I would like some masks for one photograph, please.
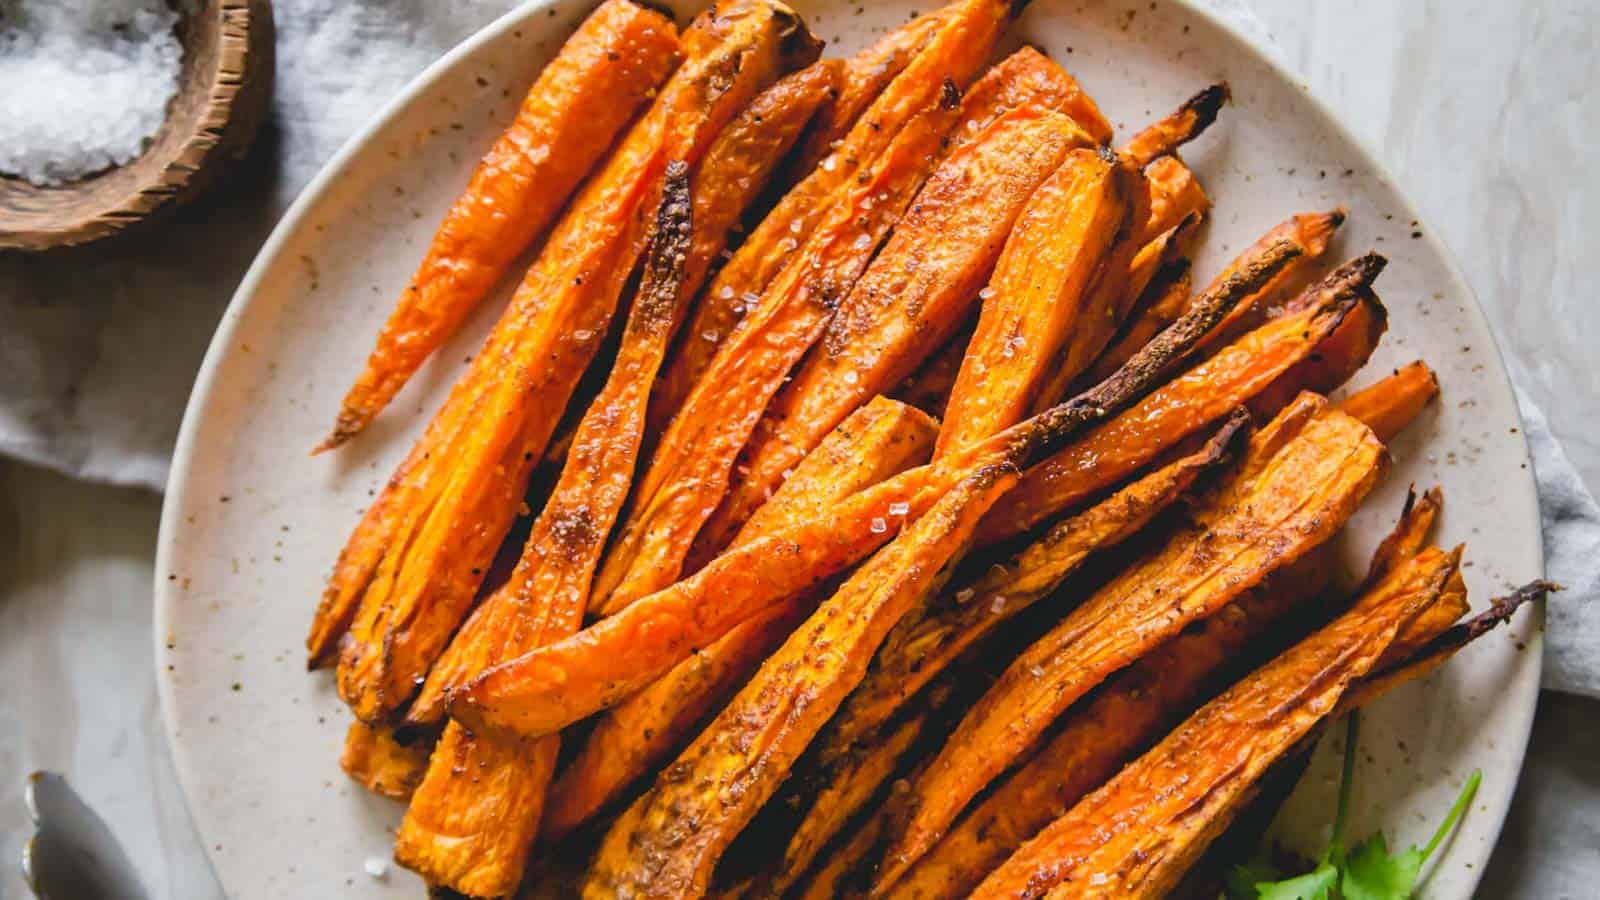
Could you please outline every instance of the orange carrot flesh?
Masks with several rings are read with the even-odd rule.
[[[1175,227],[1191,216],[1204,217],[1211,210],[1211,202],[1192,170],[1176,157],[1166,156],[1157,159],[1145,167],[1144,172],[1148,195],[1148,216],[1143,227],[1142,238],[1147,241]]]
[[[727,8],[705,19],[729,32],[715,52],[692,60],[672,76],[653,107],[570,208],[481,352],[423,439],[425,461],[392,488],[401,492],[387,546],[361,591],[359,611],[341,643],[338,681],[341,694],[363,721],[377,721],[397,711],[411,695],[460,622],[521,501],[526,481],[606,327],[626,278],[642,251],[650,216],[639,214],[657,202],[668,158],[695,165],[714,136],[753,95],[776,76],[794,21],[785,10],[764,3]]]
[[[813,66],[784,79],[760,95],[717,136],[694,175],[691,192],[693,239],[683,262],[682,283],[675,298],[656,302],[649,315],[631,316],[614,372],[595,408],[625,420],[622,410],[637,401],[637,384],[649,385],[661,366],[660,352],[682,317],[684,298],[691,295],[727,239],[728,227],[755,198],[783,152],[791,144],[826,88],[828,78]],[[629,472],[620,484],[607,485],[615,495],[601,501],[589,495],[589,489],[575,483],[568,504],[574,517],[581,508],[583,524],[598,535],[588,542],[596,555],[618,512],[609,505],[622,503],[636,461],[637,445],[630,445],[631,431],[624,431],[622,448],[632,447],[605,464],[615,472]],[[444,694],[466,676],[484,668],[484,661],[461,659],[471,642],[457,639],[435,665],[406,716],[413,724],[442,718]],[[596,449],[607,436],[596,427],[583,439],[592,462],[598,461]],[[575,567],[586,601],[593,559]],[[501,633],[505,625],[485,624],[489,634]],[[465,634],[475,629],[470,620]]]
[[[339,765],[352,779],[374,793],[401,801],[409,800],[425,772],[433,741],[420,739],[408,744],[400,744],[390,726],[371,726],[359,721],[353,722],[346,736]]]
[[[972,810],[896,883],[878,888],[878,894],[898,900],[961,899],[1024,842],[1114,775],[1118,768],[1196,704],[1210,682],[1284,614],[1317,596],[1330,575],[1328,554],[1317,552],[1279,573],[1200,624],[1196,630],[1184,632],[1113,679],[1034,756]]]
[[[860,275],[887,232],[897,222],[931,170],[945,138],[961,119],[960,83],[971,78],[1005,18],[1005,5],[988,0],[968,0],[961,10],[972,14],[953,17],[926,51],[882,95],[866,119],[878,116],[878,106],[914,105],[921,110],[892,139],[885,151],[839,190],[822,220],[723,347],[666,429],[639,484],[631,512],[604,560],[595,588],[595,610],[608,615],[677,579],[693,538],[725,492],[736,455],[787,373],[820,336],[836,304]],[[941,85],[925,83],[924,56],[948,74]],[[878,133],[865,118],[845,142],[852,147],[859,131]],[[955,53],[946,46],[950,37],[968,41]],[[914,87],[895,90],[910,79]]]
[[[976,898],[1115,896],[1137,898],[1163,897],[1231,820],[1261,775],[1330,713],[1353,683],[1368,674],[1405,624],[1437,599],[1451,570],[1443,555],[1431,549],[1369,591],[1344,615],[1273,660],[1198,711],[1164,740],[1021,847],[971,894]]]
[[[1439,394],[1438,380],[1427,364],[1419,360],[1405,365],[1372,386],[1352,394],[1339,404],[1340,409],[1364,422],[1383,440],[1390,441],[1426,407]]]
[[[830,219],[852,181],[878,163],[906,126],[939,102],[946,78],[959,89],[968,84],[984,63],[1010,12],[1003,0],[959,0],[932,15],[938,25],[932,36],[922,37],[923,25],[914,22],[905,27],[915,33],[903,35],[908,45],[927,42],[873,99],[826,156],[771,210],[712,281],[707,294],[716,299],[715,318],[693,323],[697,334],[717,336],[700,344],[686,344],[670,365],[653,405],[652,428],[659,430],[678,418],[692,391],[705,380],[711,366],[742,320],[753,313],[778,277],[802,249],[810,250],[812,234]],[[832,288],[841,295],[847,284]]]
[[[1128,410],[1029,470],[1020,489],[999,501],[980,530],[980,540],[989,544],[1019,534],[1074,506],[1131,474],[1187,435],[1217,420],[1264,389],[1294,365],[1312,354],[1322,339],[1333,332],[1357,304],[1367,302],[1358,291],[1374,274],[1362,260],[1340,269],[1311,291],[1317,296],[1305,309],[1272,321],[1238,339],[1233,344],[1171,380]],[[1277,252],[1297,253],[1289,243],[1279,243]],[[1279,270],[1273,267],[1254,283],[1262,284]],[[1215,286],[1203,296],[1226,288]],[[1255,265],[1240,272],[1261,269]]]
[[[820,343],[773,399],[740,458],[740,480],[706,524],[697,557],[710,558],[783,481],[785,473],[856,407],[897,383],[953,333],[980,292],[1022,207],[1084,134],[1065,116],[1026,105],[1002,114],[964,146],[951,153],[930,178],[910,210],[826,326]]]
[[[877,729],[965,653],[1002,625],[1050,594],[1095,551],[1116,545],[1135,534],[1185,492],[1203,472],[1222,462],[1242,422],[1235,419],[1199,451],[1156,470],[1080,514],[1059,522],[1046,534],[961,588],[944,592],[934,602],[907,613],[884,643],[863,681],[818,739],[817,757],[824,766]]]
[[[1125,144],[1119,153],[1138,167],[1144,167],[1159,157],[1174,153],[1180,146],[1195,138],[1213,122],[1221,108],[1231,98],[1227,83],[1220,83],[1205,88],[1185,102],[1178,110],[1146,128]]]
[[[679,312],[691,242],[691,203],[687,165],[670,163],[645,272],[625,328],[619,356],[602,391],[578,427],[573,447],[553,494],[535,524],[521,560],[507,585],[490,597],[455,640],[454,671],[439,677],[449,688],[451,680],[576,631],[586,605],[587,587],[605,537],[623,502],[642,433],[649,390]],[[450,723],[397,833],[396,859],[433,882],[476,897],[509,894],[520,881],[532,841],[538,832],[544,796],[559,745],[559,737],[528,741],[474,735]]]
[[[796,524],[726,551],[705,568],[575,635],[489,670],[453,695],[449,713],[475,730],[499,730],[536,737],[551,732],[612,705],[649,684],[700,647],[707,646],[737,624],[762,613],[866,557],[889,539],[888,522],[920,515],[970,472],[986,467],[1023,465],[1130,406],[1163,378],[1168,368],[1223,318],[1230,303],[1259,286],[1271,272],[1263,269],[1240,279],[1234,287],[1206,297],[1103,384],[934,465],[911,470],[831,506],[828,517]],[[1376,258],[1355,267],[1369,273],[1379,266]]]
[[[847,581],[764,665],[728,706],[669,768],[667,775],[618,819],[603,841],[585,887],[585,897],[686,897],[704,894],[717,859],[781,783],[796,758],[861,677],[874,650],[910,601],[935,585],[946,563],[964,549],[982,509],[1015,483],[1015,468],[982,468],[964,480]]]
[[[366,367],[344,400],[334,430],[317,450],[336,448],[362,430],[379,413],[431,353],[445,341],[504,274],[509,266],[553,220],[565,201],[678,61],[676,30],[668,17],[625,0],[608,0],[584,21],[531,87],[510,127],[500,136],[476,168],[467,188],[448,211],[417,271],[379,335]]]
[[[988,286],[975,331],[948,401],[938,452],[965,445],[1021,421],[1033,406],[1046,372],[1075,327],[1091,278],[1105,257],[1128,211],[1125,181],[1118,178],[1114,160],[1092,150],[1075,150],[1052,175],[1036,187],[1012,230]]]
[[[1312,418],[1269,459],[1255,463],[1262,470],[1219,498],[1214,521],[1182,535],[1102,588],[1014,661],[987,694],[968,713],[914,789],[914,812],[886,857],[883,880],[889,884],[932,847],[967,803],[987,784],[1017,760],[1067,707],[1106,677],[1133,662],[1191,623],[1208,617],[1275,570],[1295,560],[1334,534],[1382,474],[1388,457],[1381,443],[1359,422],[1335,411]]]
[[[685,660],[658,681],[599,717],[583,748],[552,788],[546,835],[563,835],[598,812],[682,743],[693,729],[782,641],[811,608],[801,597],[795,602],[739,625],[706,649]],[[791,480],[747,524],[738,541],[742,543],[778,528],[785,520],[822,517],[830,504],[927,459],[938,425],[913,408],[880,397],[856,412],[800,464]]]

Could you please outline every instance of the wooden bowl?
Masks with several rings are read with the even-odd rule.
[[[41,188],[20,178],[0,175],[0,249],[42,250],[82,244],[110,235],[179,206],[214,181],[227,162],[244,154],[267,110],[271,92],[274,50],[271,0],[200,0],[181,12],[179,35],[183,56],[177,93],[170,102],[166,119],[143,154],[127,164],[62,185]]]

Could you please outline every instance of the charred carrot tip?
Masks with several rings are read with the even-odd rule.
[[[1222,107],[1231,101],[1231,90],[1228,82],[1224,81],[1207,87],[1186,101],[1183,108],[1195,117],[1194,133],[1198,134],[1214,122]]]

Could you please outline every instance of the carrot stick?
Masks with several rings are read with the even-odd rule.
[[[1240,275],[1235,285],[1208,296],[1142,350],[1117,375],[1093,389],[931,466],[910,470],[830,507],[828,517],[796,524],[727,551],[695,575],[674,584],[571,637],[487,671],[453,696],[449,713],[475,730],[502,730],[536,737],[608,707],[654,680],[698,648],[706,646],[735,626],[866,557],[889,539],[888,521],[920,515],[971,471],[998,465],[1024,465],[1128,406],[1158,383],[1170,365],[1224,317],[1231,302],[1255,289],[1271,272],[1264,269]]]
[[[689,657],[658,681],[601,715],[582,749],[552,787],[545,835],[555,839],[596,814],[670,753],[679,749],[694,727],[723,702],[810,611],[815,600],[802,597],[736,627],[708,648]],[[938,425],[913,408],[880,397],[858,410],[796,468],[795,474],[747,524],[736,542],[745,543],[788,522],[827,515],[829,505],[927,459]]]
[[[712,556],[783,481],[786,472],[857,406],[896,384],[953,333],[979,295],[1022,208],[1085,135],[1069,118],[1028,104],[1006,112],[944,160],[826,327],[817,351],[809,354],[774,398],[754,430],[740,460],[740,479],[705,525],[695,556],[701,561]],[[1104,218],[1121,218],[1115,197],[1106,216],[1084,211],[1088,227],[1104,227]],[[1087,204],[1098,209],[1098,194]],[[1110,180],[1103,163],[1099,172]]]
[[[741,321],[755,310],[780,274],[803,248],[810,249],[812,236],[847,196],[844,191],[859,174],[876,166],[907,125],[939,102],[947,78],[959,89],[968,84],[982,66],[1010,13],[1003,0],[959,0],[931,15],[937,27],[930,36],[923,33],[931,26],[915,20],[884,41],[896,45],[883,49],[891,60],[915,44],[922,47],[882,89],[861,88],[861,92],[875,94],[869,106],[854,119],[843,136],[829,141],[830,151],[763,219],[707,288],[707,301],[690,326],[691,333],[712,337],[699,344],[686,343],[669,367],[652,406],[652,430],[660,431],[675,419]],[[848,283],[832,288],[842,294]],[[874,49],[866,56],[881,58]]]
[[[1212,509],[1213,519],[1178,537],[1101,589],[1013,662],[986,695],[968,713],[913,790],[913,812],[887,855],[881,881],[890,884],[939,840],[959,812],[988,783],[1017,760],[1067,707],[1106,677],[1150,651],[1191,622],[1207,618],[1274,571],[1292,562],[1334,534],[1381,475],[1387,459],[1383,447],[1361,423],[1335,411],[1312,417],[1288,441],[1274,435],[1276,422],[1254,439],[1239,481],[1221,493]],[[1267,457],[1275,439],[1283,444]]]
[[[717,133],[755,93],[776,77],[797,37],[791,13],[770,3],[725,6],[697,27],[727,29],[715,51],[692,59],[669,80],[656,104],[570,208],[481,352],[421,442],[421,465],[402,464],[406,479],[390,487],[399,493],[385,547],[372,572],[359,583],[359,611],[341,643],[338,684],[342,695],[363,721],[378,721],[394,713],[409,699],[463,617],[487,567],[521,503],[526,481],[607,325],[624,282],[643,248],[650,219],[669,159],[696,165]]]
[[[1059,522],[1043,536],[958,589],[945,591],[935,602],[908,612],[887,638],[866,677],[817,741],[816,755],[821,765],[828,765],[878,728],[955,661],[1002,625],[1049,595],[1094,552],[1111,547],[1133,536],[1186,491],[1202,473],[1221,463],[1245,422],[1235,416],[1202,449],[1145,476],[1082,513]]]
[[[481,607],[455,642],[454,671],[441,678],[447,688],[464,675],[574,632],[582,621],[589,581],[605,537],[625,498],[642,432],[649,390],[682,304],[685,269],[691,246],[691,202],[687,165],[671,162],[645,271],[627,322],[618,358],[602,391],[578,427],[573,450],[546,507],[539,516],[512,580]],[[397,833],[396,860],[434,882],[473,896],[499,896],[512,892],[521,879],[531,843],[538,832],[545,792],[559,748],[558,735],[530,741],[473,735],[450,722]]]
[[[1170,381],[1128,411],[1029,470],[1020,489],[1000,501],[980,529],[980,542],[991,543],[1019,534],[1069,509],[1141,468],[1167,448],[1247,401],[1312,352],[1360,304],[1371,301],[1360,293],[1382,267],[1382,259],[1369,255],[1338,269],[1306,293],[1312,300],[1305,309],[1272,321],[1238,339],[1233,344]],[[1280,268],[1256,262],[1239,270],[1201,294],[1197,304],[1221,292],[1238,294],[1238,276],[1251,271],[1258,275],[1246,295],[1271,278]],[[1300,253],[1290,242],[1276,243],[1268,258],[1286,260]]]
[[[333,430],[315,452],[338,447],[366,427],[432,352],[454,333],[466,316],[503,276],[512,262],[548,227],[571,193],[678,62],[676,30],[668,17],[625,0],[607,0],[582,23],[532,85],[513,122],[478,164],[468,185],[445,216],[420,265],[383,328],[365,368],[345,398]]]
[[[425,772],[434,741],[420,739],[407,744],[400,743],[395,736],[394,729],[388,726],[370,726],[358,720],[352,723],[347,733],[340,760],[340,766],[352,779],[374,793],[401,801],[408,801]]]
[[[1390,441],[1426,407],[1439,394],[1438,380],[1427,364],[1419,360],[1397,369],[1392,374],[1371,386],[1348,397],[1339,404],[1339,408],[1364,422],[1385,442]]]
[[[1157,158],[1174,153],[1180,146],[1194,139],[1212,123],[1220,110],[1232,97],[1226,82],[1212,85],[1200,91],[1188,100],[1175,112],[1146,128],[1125,144],[1119,153],[1138,167],[1144,167]]]
[[[799,754],[862,676],[873,652],[910,601],[935,586],[946,564],[963,550],[983,509],[1016,482],[1015,467],[991,466],[978,468],[847,581],[763,666],[728,706],[669,768],[667,775],[618,819],[603,841],[585,887],[585,897],[683,897],[703,895],[715,865],[730,842],[774,792]]]
[[[1164,267],[1162,272],[1155,276],[1122,331],[1101,354],[1081,379],[1086,382],[1098,381],[1118,368],[1146,342],[1182,314],[1192,296],[1193,285],[1191,267],[1187,259],[1179,259]]]
[[[1092,276],[1102,263],[1129,212],[1129,179],[1121,177],[1114,158],[1106,151],[1076,150],[1049,178],[1037,186],[1006,242],[984,296],[979,322],[950,395],[937,452],[942,453],[984,438],[1025,418],[1061,349],[1070,339],[1081,314],[1095,314],[1084,306]]]
[[[1186,720],[1178,729],[1022,847],[977,887],[974,898],[1117,896],[1135,898],[1164,897],[1249,798],[1251,786],[1337,706],[1352,684],[1368,674],[1408,621],[1436,601],[1454,567],[1448,556],[1430,549],[1365,594],[1349,612],[1256,671]]]
[[[1165,156],[1156,159],[1143,169],[1148,192],[1148,216],[1141,235],[1146,242],[1175,227],[1193,215],[1203,219],[1211,210],[1211,202],[1195,174],[1176,156]],[[1190,249],[1186,246],[1179,249],[1186,255]]]

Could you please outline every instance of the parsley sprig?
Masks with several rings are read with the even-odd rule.
[[[1349,715],[1335,820],[1330,841],[1310,872],[1287,878],[1262,855],[1230,871],[1225,878],[1229,900],[1409,900],[1415,889],[1424,864],[1453,829],[1470,804],[1481,782],[1481,771],[1471,773],[1448,814],[1423,849],[1413,846],[1401,853],[1390,854],[1384,834],[1380,830],[1348,850],[1344,842],[1354,770],[1359,721],[1357,712]]]

